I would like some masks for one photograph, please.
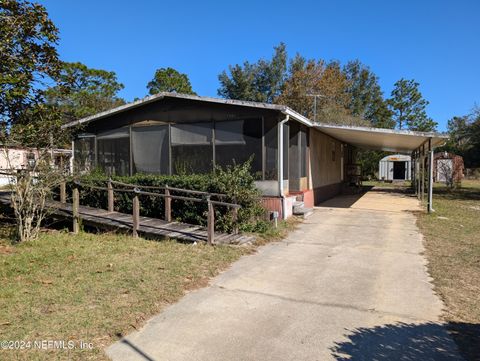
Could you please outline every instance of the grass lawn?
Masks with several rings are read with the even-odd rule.
[[[2,286],[0,290],[0,340],[69,340],[93,343],[94,350],[56,350],[24,351],[0,350],[0,360],[50,360],[54,359],[97,360],[107,359],[102,349],[123,335],[136,329],[148,318],[161,310],[164,306],[177,300],[188,290],[206,285],[209,279],[251,249],[238,247],[183,244],[172,241],[156,242],[132,238],[124,235],[108,234],[99,235],[83,233],[76,236],[61,231],[52,231],[41,235],[37,241],[12,246],[8,236],[0,237],[0,279]]]
[[[446,305],[444,317],[449,323],[451,331],[464,354],[471,360],[480,360],[480,181],[472,181],[464,180],[461,189],[449,190],[441,186],[435,186],[433,204],[435,212],[431,214],[424,213],[419,215],[418,224],[425,238],[426,255],[429,263],[428,268],[433,280],[436,292],[440,295]]]
[[[373,181],[363,181],[362,184],[364,186],[374,186],[390,188],[399,188],[410,187],[411,183],[410,181],[404,181],[406,182],[401,181],[389,182],[375,181],[371,180]]]

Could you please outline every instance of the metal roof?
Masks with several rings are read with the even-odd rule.
[[[343,142],[362,148],[395,152],[402,153],[409,153],[416,149],[428,139],[432,139],[432,146],[436,147],[444,143],[447,136],[431,132],[417,132],[405,130],[398,130],[364,127],[333,125],[321,123],[316,123],[305,117],[287,106],[274,104],[228,99],[208,97],[166,92],[162,92],[88,117],[86,117],[66,124],[62,126],[66,128],[89,123],[116,114],[154,102],[169,98],[175,98],[188,100],[255,108],[274,110],[278,111],[306,125],[317,129]]]
[[[206,102],[256,108],[263,109],[276,110],[292,117],[298,121],[306,125],[311,126],[312,122],[308,119],[287,106],[267,103],[255,102],[229,99],[217,98],[192,95],[168,92],[162,92],[112,109],[111,109],[77,120],[68,123],[62,126],[63,128],[67,128],[88,123],[119,113],[147,104],[169,98],[175,98],[189,100]]]
[[[432,147],[437,147],[444,144],[448,136],[433,132],[421,132],[405,130],[398,130],[378,128],[348,126],[334,125],[319,123],[315,123],[313,127],[341,141],[361,148],[375,150],[380,150],[401,153],[410,153],[419,147],[430,138],[432,143]]]

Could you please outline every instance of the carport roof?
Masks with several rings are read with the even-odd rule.
[[[334,125],[319,123],[315,123],[313,127],[341,141],[364,149],[379,150],[401,153],[410,153],[422,145],[426,141],[430,139],[432,147],[437,147],[443,145],[448,137],[442,134],[431,132],[421,132],[405,130],[397,130],[378,128],[348,126]]]

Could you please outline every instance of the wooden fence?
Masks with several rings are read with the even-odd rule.
[[[207,223],[207,240],[208,244],[213,244],[214,240],[215,219],[214,206],[223,206],[231,209],[234,223],[234,234],[238,233],[238,209],[242,207],[238,204],[221,201],[211,200],[212,196],[219,199],[223,199],[228,195],[171,187],[167,185],[163,186],[148,186],[125,183],[109,179],[105,187],[87,184],[75,179],[72,194],[73,232],[78,234],[80,217],[79,215],[80,203],[80,187],[105,191],[107,192],[108,204],[107,208],[108,212],[114,212],[115,192],[133,193],[132,204],[132,230],[133,236],[137,237],[140,224],[140,205],[139,196],[142,195],[164,198],[165,216],[165,222],[172,222],[172,199],[197,202],[207,203],[208,208]],[[66,182],[60,183],[60,202],[65,204],[67,200],[66,191]],[[172,192],[178,193],[189,194],[187,196],[172,194]],[[162,193],[156,191],[163,191]]]

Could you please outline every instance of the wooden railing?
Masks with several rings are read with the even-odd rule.
[[[139,196],[142,195],[164,198],[164,217],[166,222],[172,222],[172,207],[171,203],[172,199],[179,200],[203,203],[207,203],[208,208],[207,223],[207,240],[208,244],[213,244],[214,240],[215,219],[214,206],[223,206],[232,209],[232,216],[234,224],[233,232],[238,234],[238,209],[242,207],[235,203],[231,203],[222,201],[227,195],[223,194],[206,192],[165,186],[148,186],[125,183],[108,179],[106,188],[81,182],[75,179],[72,194],[73,232],[78,234],[80,217],[79,213],[80,201],[80,187],[106,191],[108,200],[107,208],[108,212],[114,212],[114,192],[132,193],[132,232],[134,237],[138,237],[138,232],[140,225],[140,205]],[[66,204],[66,183],[60,184],[60,201]],[[171,192],[187,194],[192,196],[186,196],[175,194]],[[222,200],[211,200],[212,196]],[[160,193],[154,191],[164,191]]]

